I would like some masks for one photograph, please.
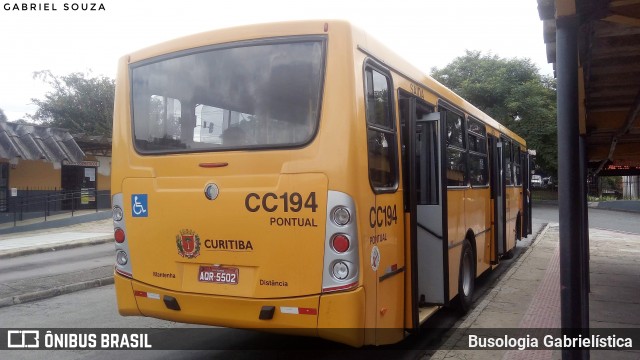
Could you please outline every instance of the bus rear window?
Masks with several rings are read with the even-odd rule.
[[[312,139],[318,125],[324,63],[324,45],[321,39],[288,43],[256,43],[235,47],[214,48],[208,51],[193,52],[136,65],[131,67],[133,129],[136,149],[142,153],[164,153],[290,147],[304,145]]]

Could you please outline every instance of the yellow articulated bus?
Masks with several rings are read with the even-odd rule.
[[[524,140],[351,25],[340,21],[310,21],[249,26],[209,32],[174,40],[127,55],[120,59],[116,90],[113,143],[112,194],[116,248],[115,283],[119,313],[126,316],[147,316],[180,322],[262,330],[321,337],[355,346],[391,344],[418,330],[423,322],[441,307],[456,304],[465,311],[473,299],[475,278],[512,253],[517,239],[530,233],[530,204],[528,199],[529,157]]]

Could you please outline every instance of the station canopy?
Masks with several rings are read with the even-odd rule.
[[[587,158],[590,172],[600,175],[640,175],[640,0],[538,0],[538,11],[543,24],[543,30],[548,62],[556,65],[556,22],[573,16],[578,22],[578,55],[579,59],[578,80],[580,134],[586,137]]]

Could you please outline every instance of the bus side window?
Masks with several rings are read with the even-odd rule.
[[[446,109],[442,109],[439,111],[445,111],[446,115],[446,138],[447,184],[449,186],[466,186],[467,182],[467,163],[466,158],[467,154],[465,149],[464,138],[464,118],[460,115]]]
[[[397,184],[397,153],[396,132],[392,115],[391,82],[388,76],[368,66],[365,70],[367,133],[369,176],[371,184],[375,192],[395,191]]]
[[[489,181],[488,172],[488,159],[487,150],[486,129],[484,124],[472,118],[469,118],[467,124],[467,134],[469,157],[469,179],[472,186],[487,186]]]
[[[521,163],[521,152],[520,145],[514,142],[514,150],[513,154],[514,160],[514,177],[515,185],[517,186],[521,186],[522,184]]]
[[[503,147],[505,162],[505,185],[509,186],[513,185],[513,172],[512,155],[512,151],[511,140],[503,138]]]

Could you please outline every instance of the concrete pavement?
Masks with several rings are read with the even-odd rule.
[[[0,235],[0,260],[32,254],[113,242],[113,224],[110,216],[103,220],[85,221],[94,219],[96,215],[91,215],[83,219],[81,215],[75,217],[74,222],[69,225],[59,227],[41,228],[45,225],[54,226],[60,222],[51,222],[47,224],[40,224],[38,229],[27,231],[17,228],[11,233]],[[0,307],[39,300],[63,294],[113,283],[113,265],[108,266],[102,266],[91,269],[60,274],[45,274],[36,278],[12,280],[4,283],[0,283]],[[32,229],[31,224],[27,224],[28,229]],[[69,224],[68,220],[62,223]]]
[[[95,221],[109,219],[111,218],[111,210],[105,210],[98,211],[94,210],[78,210],[73,212],[67,212],[50,215],[45,217],[42,212],[35,214],[24,214],[24,220],[18,220],[20,216],[16,214],[0,213],[0,235],[17,233],[32,232],[54,228],[65,227],[78,224]]]
[[[613,201],[589,202],[587,207],[593,208],[609,210],[621,211],[630,212],[636,212],[634,213],[640,212],[640,201],[636,200],[617,200]]]
[[[113,241],[113,225],[110,215],[107,219],[88,221],[82,222],[82,217],[75,216],[79,223],[56,227],[42,228],[38,228],[34,230],[22,231],[17,231],[0,235],[0,258],[20,256],[33,253],[69,248]],[[38,224],[48,224],[42,222]]]
[[[530,247],[484,297],[476,300],[474,308],[451,329],[446,343],[430,358],[435,359],[460,359],[473,360],[496,359],[558,359],[562,356],[560,350],[468,350],[469,336],[485,329],[505,330],[514,329],[538,329],[551,330],[560,328],[559,224],[548,224]],[[628,328],[640,329],[640,299],[637,295],[640,288],[640,234],[635,234],[598,229],[590,229],[590,271],[591,291],[589,298],[590,327],[611,329]],[[640,359],[640,351],[606,350],[590,350],[591,359]]]

